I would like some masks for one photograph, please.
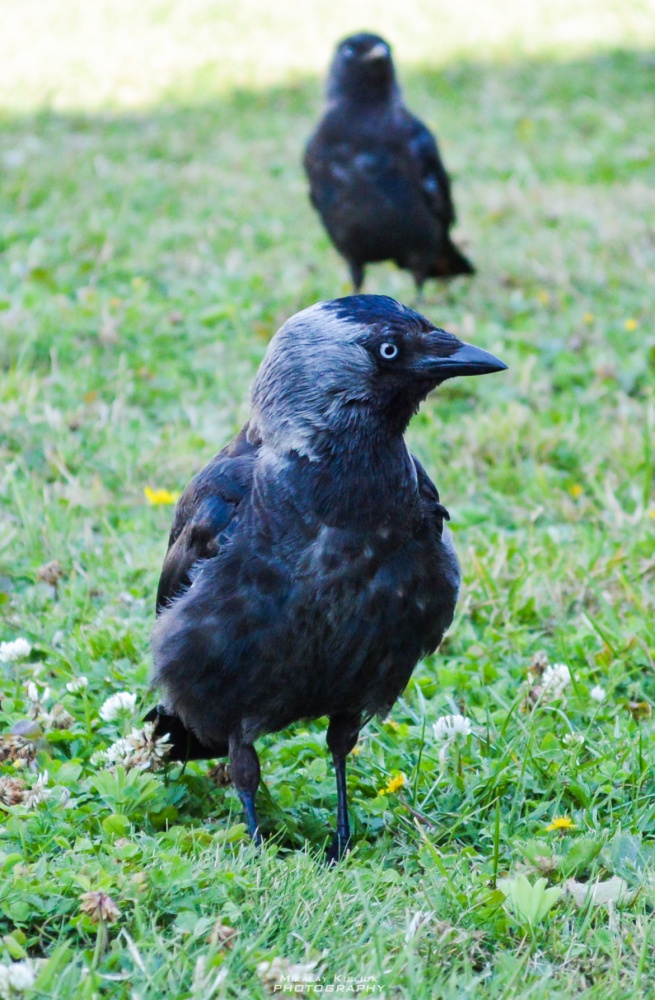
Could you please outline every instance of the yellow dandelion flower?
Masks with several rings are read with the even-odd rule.
[[[550,303],[550,295],[545,289],[540,289],[537,293],[537,297],[540,303],[547,305]]]
[[[385,789],[380,789],[380,794],[391,794],[395,792],[406,784],[406,777],[401,773],[390,779]]]
[[[634,331],[638,325],[637,321],[633,318],[630,318],[625,321],[624,326],[627,331]]]
[[[361,754],[362,750],[361,746],[357,745],[352,749],[351,754],[354,756],[358,756]]]
[[[655,519],[655,509],[651,509],[649,512],[649,516],[654,519]]]
[[[595,315],[591,312],[585,312],[583,316],[583,322],[588,325],[592,324],[595,319]]]
[[[144,494],[149,504],[154,505],[170,505],[175,503],[179,495],[163,488],[159,489],[154,489],[149,486],[145,486],[144,490]]]
[[[568,816],[554,818],[551,824],[546,827],[546,831],[553,831],[566,830],[574,828],[575,824]]]
[[[574,484],[570,489],[570,493],[574,498],[578,498],[583,495],[583,487],[579,484]]]

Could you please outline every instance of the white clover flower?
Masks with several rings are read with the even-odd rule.
[[[134,728],[128,736],[118,740],[105,750],[95,752],[90,759],[93,766],[105,766],[111,768],[121,765],[127,770],[133,769],[157,771],[164,766],[166,756],[170,749],[170,733],[160,737],[154,737],[154,723],[145,723],[141,729]]]
[[[0,779],[0,802],[8,806],[11,806],[22,803],[25,789],[25,781],[21,778],[16,778],[8,776],[2,776]]]
[[[541,678],[541,684],[543,688],[543,697],[547,700],[555,700],[562,697],[566,688],[571,682],[571,676],[569,668],[566,664],[559,663],[547,666]]]
[[[112,898],[101,891],[89,891],[84,893],[80,897],[80,910],[88,915],[93,923],[100,923],[113,924],[120,918],[120,910]]]
[[[60,703],[56,703],[50,712],[46,713],[43,717],[44,724],[51,729],[64,730],[71,728],[75,721],[74,716],[67,711]]]
[[[599,703],[601,703],[605,700],[606,696],[606,692],[600,685],[596,685],[591,689],[590,694],[591,699]]]
[[[53,789],[47,788],[49,777],[47,770],[38,775],[36,783],[29,789],[24,792],[23,799],[23,805],[28,809],[32,809],[43,802],[52,795]]]
[[[68,682],[66,685],[66,690],[70,693],[75,694],[82,691],[88,687],[88,678],[82,675]]]
[[[439,760],[442,767],[445,766],[448,755],[451,745],[459,742],[460,738],[465,739],[471,734],[472,729],[470,720],[460,714],[441,716],[433,726],[434,739],[443,744],[442,748],[439,754]]]
[[[18,962],[9,968],[9,980],[13,989],[19,992],[24,992],[32,988],[35,982],[35,973],[31,965],[26,962]]]
[[[33,988],[36,978],[33,966],[28,962],[23,961],[0,965],[0,997],[4,1000],[9,1000],[17,994],[23,993]]]
[[[40,693],[35,681],[29,681],[26,687],[26,693],[29,701],[38,706],[50,698],[50,688],[46,685]]]
[[[454,742],[460,736],[467,737],[472,732],[470,720],[460,714],[448,715],[439,718],[433,726],[433,730],[435,739],[441,742],[450,743]]]
[[[25,639],[20,637],[13,641],[0,642],[0,661],[7,663],[15,662],[26,657],[30,654],[32,648],[30,643]]]
[[[137,697],[135,693],[124,692],[118,692],[108,698],[103,704],[100,709],[99,714],[102,719],[107,722],[114,721],[121,713],[130,714],[134,712]]]

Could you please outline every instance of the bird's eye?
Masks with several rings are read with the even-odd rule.
[[[342,54],[345,59],[350,59],[354,56],[354,50],[351,45],[347,45],[342,48]]]
[[[393,360],[398,354],[398,348],[396,344],[391,342],[385,342],[380,347],[379,352],[382,358],[386,360]]]

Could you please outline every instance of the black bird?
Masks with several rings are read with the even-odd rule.
[[[327,741],[336,769],[338,805],[336,836],[328,854],[337,859],[350,840],[346,796],[345,762],[366,719],[387,713],[404,688],[419,658],[436,649],[453,617],[461,574],[445,521],[449,517],[423,467],[407,450],[403,433],[424,397],[447,378],[496,372],[507,367],[493,355],[464,343],[389,297],[361,295],[320,303],[292,317],[273,337],[254,383],[251,418],[235,439],[192,480],[179,500],[159,585],[154,636],[154,684],[164,690],[163,704],[149,714],[159,734],[170,732],[173,760],[229,756],[232,779],[244,806],[250,834],[259,841],[254,799],[261,773],[254,742],[263,733],[279,731],[297,720],[329,716]]]
[[[362,33],[347,38],[337,47],[327,85],[327,110],[307,146],[303,163],[310,182],[310,197],[332,241],[349,266],[355,291],[361,290],[366,264],[391,259],[401,268],[412,272],[419,291],[427,278],[446,278],[475,272],[473,266],[452,243],[448,232],[456,220],[449,180],[432,133],[405,108],[396,78],[389,45],[377,35]]]

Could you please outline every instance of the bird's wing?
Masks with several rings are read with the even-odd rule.
[[[423,506],[431,517],[434,517],[439,535],[443,533],[443,522],[450,520],[450,516],[446,508],[440,503],[438,490],[429,477],[422,465],[416,457],[411,455],[416,469],[419,493],[423,502]]]
[[[439,217],[448,227],[455,223],[455,212],[450,189],[450,180],[441,159],[437,144],[432,134],[422,122],[407,112],[409,129],[408,150],[419,172],[423,193],[434,215]]]
[[[319,213],[330,208],[338,197],[340,189],[349,182],[354,154],[349,143],[345,141],[336,143],[326,141],[320,128],[307,146],[303,162],[310,186],[310,200],[313,206]]]
[[[178,503],[158,587],[156,609],[158,613],[190,584],[192,570],[198,563],[216,556],[229,530],[236,525],[240,504],[250,494],[254,462],[259,446],[247,441],[247,424],[235,439],[224,449],[189,483]]]

